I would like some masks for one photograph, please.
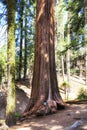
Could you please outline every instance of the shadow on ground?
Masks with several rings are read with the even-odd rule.
[[[59,110],[56,114],[40,117],[29,117],[25,120],[21,122],[18,122],[16,126],[10,128],[10,130],[87,130],[87,101],[86,104],[81,104],[77,105],[77,104],[70,105],[67,109],[60,111]],[[73,129],[69,128],[74,124],[76,124],[74,123],[79,121],[83,123],[77,126],[79,127],[77,127]]]

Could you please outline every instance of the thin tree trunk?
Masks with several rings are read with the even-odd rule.
[[[56,37],[56,43],[57,43],[56,47],[57,47],[59,43],[61,46],[59,49],[60,53],[63,49],[64,37],[64,25],[63,20],[64,10],[63,13],[62,11],[60,15],[60,11],[59,7],[60,9],[62,2],[63,4],[63,0],[56,0],[55,12],[56,26],[56,35],[55,33]],[[64,61],[63,57],[65,56],[61,55],[60,59],[62,71],[63,81],[65,80],[64,75]],[[57,51],[58,51],[58,50],[57,49]]]
[[[26,6],[25,8],[25,44],[24,42],[25,47],[24,50],[25,48],[24,53],[24,79],[26,79],[27,75],[27,43],[28,45],[27,41],[28,43],[27,38],[28,38],[27,35],[27,17],[26,12],[27,14],[26,10]]]
[[[67,79],[70,84],[70,50],[68,48],[66,56],[66,60],[67,64],[66,63],[67,67]]]
[[[80,60],[80,66],[79,64],[80,74],[80,78],[82,78],[83,67],[82,64],[82,60]]]
[[[23,52],[23,14],[24,8],[23,1],[21,1],[20,4],[20,49],[19,62],[19,79],[21,79],[22,73],[22,67],[23,63],[22,59],[23,55],[22,50]]]
[[[64,68],[64,59],[62,54],[61,58],[62,70],[63,81],[65,81],[65,77]]]
[[[10,0],[7,2],[8,16],[8,41],[7,56],[7,62],[8,60],[7,67],[7,73],[8,77],[7,82],[7,88],[8,86],[7,91],[7,99],[6,114],[6,121],[7,125],[14,125],[16,122],[14,114],[15,116],[15,34],[14,36],[15,32],[15,12],[16,4],[15,0]]]
[[[87,86],[87,40],[84,42],[86,42],[85,49],[86,53],[85,62],[85,70],[86,74],[85,79],[85,83]]]
[[[70,81],[70,49],[68,47],[66,55],[66,59],[67,71],[67,79],[69,83]],[[69,45],[71,40],[70,39],[70,24],[69,22],[68,25],[68,30],[67,34],[68,32],[67,37],[68,45]],[[68,13],[68,21],[70,22],[70,13]]]
[[[86,28],[85,33],[85,51],[86,55],[85,60],[85,66],[86,70],[85,68],[86,76],[85,75],[86,82],[85,82],[87,86],[87,0],[85,0],[85,4],[84,2],[85,8],[85,28],[86,26],[85,30]]]

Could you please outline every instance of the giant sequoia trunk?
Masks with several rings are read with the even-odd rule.
[[[39,112],[41,115],[42,109],[44,114],[53,113],[55,112],[57,108],[64,108],[64,103],[60,95],[58,88],[56,72],[55,61],[55,56],[54,39],[54,9],[53,11],[54,5],[54,0],[37,0],[36,15],[36,35],[35,50],[35,54],[34,69],[32,87],[31,98],[32,106],[29,107],[33,107],[30,112],[30,113],[35,112],[38,114]]]

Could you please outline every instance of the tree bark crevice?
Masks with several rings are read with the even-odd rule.
[[[35,50],[35,54],[34,69],[32,85],[31,99],[33,99],[29,105],[28,109],[27,110],[27,114],[29,114],[33,113],[37,115],[45,115],[49,114],[54,113],[58,110],[56,109],[63,109],[65,106],[65,104],[62,99],[58,89],[57,77],[56,73],[55,56],[55,50],[54,39],[55,35],[54,30],[54,0],[46,1],[48,0],[41,0],[43,1],[37,0],[36,14],[36,33]],[[34,102],[33,104],[33,100],[36,100],[35,104]]]

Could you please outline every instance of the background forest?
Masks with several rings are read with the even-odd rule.
[[[60,0],[55,3],[55,28],[56,34],[55,39],[56,49],[55,47],[56,57],[56,68],[61,74],[66,73],[70,74],[69,73],[77,75],[81,77],[85,78],[86,74],[85,68],[86,64],[86,50],[85,35],[86,27],[85,18],[85,14],[84,1],[78,1],[74,2],[70,1],[70,2]],[[16,12],[16,26],[15,30],[16,44],[16,79],[23,79],[30,78],[31,80],[33,70],[34,52],[35,31],[35,9],[36,5],[35,2],[27,1],[17,1]],[[1,7],[0,14],[1,19],[0,24],[0,31],[1,29],[0,40],[0,83],[1,85],[4,81],[2,80],[6,80],[6,54],[7,48],[6,50],[7,42],[7,33],[6,29],[7,29],[6,15],[7,11],[5,3],[4,4],[0,3]],[[64,65],[64,69],[63,71],[63,67]],[[66,61],[69,60],[68,62]],[[66,64],[71,64],[69,65]],[[68,66],[69,68],[66,67]]]
[[[9,102],[14,102],[14,104],[15,104],[15,94],[14,92],[16,84],[19,82],[19,83],[24,82],[28,82],[28,88],[32,88],[32,92],[31,96],[32,96],[34,101],[35,100],[37,99],[38,91],[40,91],[36,88],[37,92],[36,96],[35,91],[32,85],[32,84],[37,86],[39,79],[37,81],[32,77],[36,76],[37,77],[34,62],[37,49],[35,45],[36,41],[40,42],[37,39],[37,33],[39,36],[39,31],[37,31],[36,32],[37,27],[38,29],[39,30],[39,25],[36,20],[38,10],[36,6],[39,2],[34,1],[36,0],[17,0],[16,2],[13,0],[8,2],[4,0],[1,0],[0,5],[0,61],[0,91],[7,90],[7,98],[6,121],[8,125],[13,125],[15,121],[10,122],[10,124],[9,124],[9,120],[13,119],[15,111],[14,112],[15,106],[16,105],[14,105],[9,106]],[[87,92],[86,88],[87,82],[87,1],[85,0],[54,0],[54,24],[50,23],[48,24],[52,24],[53,29],[54,29],[53,33],[55,33],[55,37],[53,34],[55,41],[55,56],[56,66],[53,64],[55,67],[54,72],[56,69],[56,73],[58,82],[58,88],[64,101],[78,98],[81,99],[87,99]],[[52,84],[50,90],[50,87],[45,90],[42,87],[44,93],[48,91],[50,91],[47,93],[53,93],[49,96],[51,94],[44,95],[49,97],[48,98],[46,102],[44,99],[44,104],[47,104],[50,97],[51,99],[52,96],[52,103],[54,103],[53,99],[56,100],[55,93],[52,87],[55,84],[52,75],[52,73],[55,78],[55,74],[50,71],[50,75],[48,72]],[[86,87],[80,86],[75,90],[79,89],[79,94],[73,97],[69,95],[70,89],[72,89],[72,79],[81,81],[84,85]],[[59,94],[58,105],[62,106],[65,104],[59,102],[62,102],[62,99],[60,98],[60,94]],[[50,20],[50,16],[45,12],[44,14],[49,17],[46,18],[46,19]],[[45,23],[42,26],[46,28],[47,27],[48,31],[50,30]],[[37,63],[37,67],[40,62],[40,58],[39,56]],[[42,39],[46,38],[46,36],[44,32],[43,33],[44,37],[42,37]],[[39,73],[45,75],[46,72],[43,73],[42,71]],[[42,19],[45,19],[45,17],[42,14]],[[35,109],[37,106],[37,102],[35,101],[35,104],[36,102]],[[51,49],[51,45],[49,45],[49,50]],[[49,60],[50,59],[54,58],[49,56]],[[50,65],[46,64],[45,63],[45,67],[47,65],[51,67]],[[52,112],[56,111],[53,109],[52,111],[50,110]],[[49,3],[45,3],[49,5],[51,4]],[[41,70],[45,70],[43,67]],[[49,54],[51,55],[52,50]],[[42,91],[40,89],[41,93],[42,95]],[[52,64],[52,60],[51,62],[51,66]],[[56,90],[56,86],[54,89]],[[38,66],[37,69],[38,71]],[[6,89],[9,88],[8,90]],[[31,105],[32,107],[32,102]]]

